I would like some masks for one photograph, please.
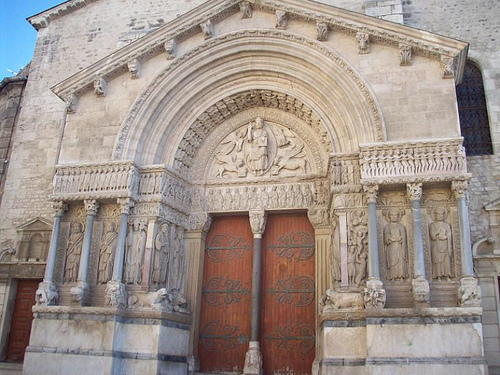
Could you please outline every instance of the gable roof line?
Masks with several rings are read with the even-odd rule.
[[[459,83],[464,68],[468,47],[467,43],[406,26],[308,0],[249,0],[256,9],[267,11],[283,10],[293,17],[303,19],[309,22],[326,22],[332,30],[352,34],[359,32],[368,33],[373,42],[390,45],[394,47],[404,44],[412,47],[415,54],[437,59],[444,57],[450,57],[456,59],[456,79]],[[209,19],[215,22],[239,11],[238,5],[243,0],[210,0],[162,26],[153,32],[116,51],[56,85],[52,87],[52,91],[62,99],[68,101],[73,94],[78,95],[92,86],[94,80],[101,78],[111,79],[127,71],[127,64],[136,59],[143,60],[148,59],[164,51],[164,44],[174,38],[179,42],[196,32],[201,32],[199,24]]]
[[[90,4],[95,2],[99,0],[69,0],[60,4],[34,15],[27,18],[27,20],[37,31],[43,28],[48,27],[51,21],[55,20],[73,12],[84,7],[89,4]]]

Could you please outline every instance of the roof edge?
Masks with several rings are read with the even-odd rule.
[[[73,12],[84,7],[89,4],[90,4],[95,2],[99,0],[69,0],[60,4],[34,15],[25,19],[38,31],[49,26],[50,22]]]

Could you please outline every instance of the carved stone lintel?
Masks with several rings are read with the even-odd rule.
[[[468,185],[468,181],[464,180],[460,180],[462,181],[452,181],[451,186],[451,190],[452,190],[454,194],[456,199],[461,198],[465,198],[467,193]]]
[[[139,60],[137,59],[133,59],[135,60],[130,61],[127,65],[129,71],[132,79],[136,79],[140,78],[141,64]]]
[[[412,292],[414,301],[418,304],[427,304],[430,299],[430,289],[428,281],[422,276],[418,276],[418,277],[412,280]]]
[[[68,113],[75,113],[76,111],[77,106],[78,102],[78,98],[75,94],[71,94],[67,99],[65,102],[66,108]]]
[[[455,59],[451,57],[443,56],[441,58],[441,63],[443,71],[443,78],[445,79],[449,79],[454,78],[455,72]]]
[[[358,32],[356,35],[359,45],[359,54],[366,54],[370,53],[371,49],[370,44],[370,35],[367,33]]]
[[[205,212],[200,212],[198,213],[191,213],[189,220],[189,224],[190,228],[189,229],[193,231],[201,231],[207,233],[211,225],[212,220],[211,215]]]
[[[37,305],[53,306],[58,305],[59,297],[58,290],[56,286],[53,282],[41,282],[36,292],[35,299]]]
[[[311,207],[308,211],[308,217],[310,221],[314,228],[327,227],[330,225],[330,221],[329,212],[328,208],[324,207],[320,207],[314,206],[315,207]]]
[[[367,198],[367,202],[370,203],[377,203],[378,196],[379,190],[379,186],[377,185],[363,185],[363,189]]]
[[[164,47],[166,54],[167,60],[171,60],[175,58],[177,53],[177,40],[174,38],[165,42]]]
[[[250,222],[251,229],[255,237],[261,237],[265,230],[267,219],[267,214],[263,210],[261,211],[251,211],[249,212]]]
[[[90,289],[89,291],[89,286],[86,282],[80,281],[78,281],[76,285],[70,289],[70,293],[71,299],[73,304],[81,305],[81,306],[89,304],[88,303]]]
[[[322,301],[322,313],[338,310],[360,310],[364,309],[364,301],[363,294],[359,293],[340,292],[330,289],[326,291]]]
[[[476,278],[474,277],[463,277],[460,282],[460,286],[458,290],[458,302],[461,307],[479,307],[481,304],[481,291]]]
[[[208,19],[204,22],[203,22],[199,25],[204,35],[204,38],[207,39],[214,37],[214,27],[212,22],[211,19]]]
[[[127,305],[128,295],[124,284],[118,281],[111,281],[107,283],[105,297],[105,305],[112,307],[126,307]]]
[[[383,288],[383,284],[381,280],[376,278],[371,278],[366,282],[366,286],[364,290],[364,301],[366,309],[380,309],[384,308],[386,301],[386,292]]]
[[[412,201],[420,201],[420,200],[422,196],[422,183],[409,183],[411,184],[407,184],[407,194],[411,202]]]
[[[327,23],[323,22],[318,22],[316,23],[317,39],[319,41],[327,41],[328,39],[328,27]]]
[[[68,205],[61,201],[56,201],[58,202],[53,202],[53,204],[54,216],[58,216],[62,217],[64,214],[68,209]]]
[[[130,198],[119,198],[118,197],[117,202],[120,207],[120,210],[121,214],[129,214],[132,207],[134,207],[134,201]]]
[[[87,214],[87,215],[91,215],[93,216],[97,215],[97,212],[99,207],[99,203],[97,200],[91,199],[89,200],[84,200],[85,209]]]
[[[403,66],[407,66],[411,65],[412,61],[412,47],[408,45],[403,44],[399,44],[399,51],[400,65]]]
[[[107,82],[104,78],[100,77],[95,80],[93,85],[94,87],[94,92],[98,97],[102,97],[106,96],[107,92]]]
[[[287,21],[288,23],[287,17],[287,13],[284,11],[278,10],[277,9],[275,13],[276,15],[276,28],[278,29],[285,30],[287,27]]]
[[[239,5],[241,13],[242,13],[241,16],[242,19],[247,18],[251,18],[252,16],[252,9],[251,5],[249,1],[242,1]]]
[[[262,356],[260,348],[260,343],[257,341],[249,341],[249,349],[245,356],[244,368],[243,373],[245,375],[262,375]]]

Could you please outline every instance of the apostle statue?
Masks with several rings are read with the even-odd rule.
[[[98,278],[98,284],[104,284],[111,280],[112,276],[115,251],[117,240],[118,235],[116,229],[116,224],[113,222],[108,222],[104,224],[105,232],[101,240],[99,251]]]
[[[165,284],[167,280],[168,273],[170,261],[170,239],[169,237],[170,233],[170,229],[168,223],[163,223],[160,228],[159,232],[156,234],[154,246],[155,249],[154,254],[152,276],[152,282],[155,284]]]
[[[68,242],[66,253],[65,273],[64,278],[64,282],[67,283],[76,282],[78,278],[78,274],[83,240],[84,235],[83,231],[83,227],[81,223],[77,222],[72,222],[70,228],[70,236]]]
[[[144,257],[146,238],[146,232],[147,228],[145,224],[139,221],[137,221],[132,224],[132,229],[129,233],[125,266],[125,279],[128,284],[141,284],[142,280],[142,268]]]
[[[434,210],[433,215],[434,222],[431,223],[429,228],[431,243],[432,269],[433,278],[438,279],[439,282],[444,277],[449,278],[453,277],[452,270],[452,233],[450,224],[446,222],[447,211],[444,207],[439,207]]]
[[[400,223],[401,213],[399,209],[395,208],[391,208],[387,213],[386,217],[388,222],[383,231],[383,236],[385,249],[387,272],[387,279],[401,281],[408,277],[407,262],[408,258],[407,251],[407,236],[406,229],[403,224]]]

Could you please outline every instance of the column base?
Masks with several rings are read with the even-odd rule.
[[[90,306],[90,293],[89,286],[86,282],[78,281],[76,286],[72,287],[70,291],[71,299],[71,306]]]
[[[125,286],[122,282],[118,281],[109,281],[106,286],[105,301],[105,306],[116,307],[127,307],[128,301],[128,294],[126,290]]]
[[[460,286],[458,290],[458,302],[461,307],[479,307],[481,304],[481,291],[476,278],[472,276],[465,276],[460,281]]]
[[[263,373],[262,366],[262,355],[260,349],[260,343],[257,341],[249,341],[249,349],[246,354],[244,367],[243,374],[246,375],[260,375]]]
[[[412,280],[412,291],[415,307],[430,307],[430,289],[428,281],[422,276],[418,276],[418,277]]]
[[[366,286],[364,290],[364,301],[366,309],[383,309],[386,303],[386,292],[383,288],[383,284],[381,280],[377,278],[371,278],[366,282]]]
[[[53,282],[49,281],[44,281],[39,284],[38,291],[37,289],[35,299],[37,305],[53,306],[58,305],[59,297],[57,286]]]

